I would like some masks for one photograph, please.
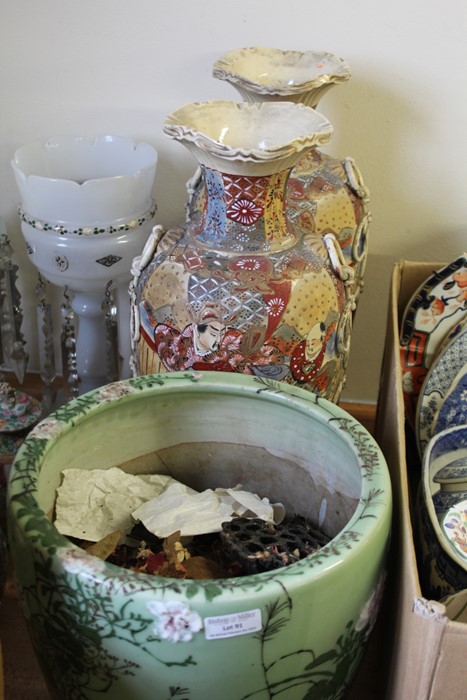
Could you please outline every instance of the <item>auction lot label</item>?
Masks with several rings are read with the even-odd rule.
[[[205,637],[209,640],[232,637],[256,632],[262,629],[261,609],[255,609],[247,611],[220,616],[216,616],[204,618]]]

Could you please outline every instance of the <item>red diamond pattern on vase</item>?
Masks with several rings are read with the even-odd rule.
[[[226,207],[229,208],[234,201],[243,198],[249,199],[257,205],[263,207],[267,191],[269,187],[269,178],[261,176],[239,176],[228,174],[222,174],[225,195]]]
[[[193,253],[184,254],[183,259],[185,269],[190,270],[196,270],[202,267],[205,263],[205,259],[196,251]]]
[[[251,177],[223,174],[224,187],[226,206],[226,214],[228,218],[245,225],[250,225],[256,222],[264,213],[264,204],[268,187],[268,178],[262,177]]]

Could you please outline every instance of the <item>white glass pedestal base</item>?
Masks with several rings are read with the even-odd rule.
[[[71,305],[78,319],[77,327],[76,350],[77,371],[79,380],[78,393],[81,394],[105,384],[107,380],[106,374],[105,351],[105,315],[102,308],[103,294],[81,292],[77,292],[72,300]]]

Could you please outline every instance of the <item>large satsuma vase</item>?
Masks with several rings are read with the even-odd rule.
[[[294,168],[287,184],[286,197],[289,218],[306,234],[313,233],[321,236],[333,232],[340,245],[346,262],[354,271],[352,290],[357,300],[364,283],[364,276],[368,252],[368,232],[371,216],[369,209],[369,193],[355,160],[350,157],[336,158],[322,151],[317,145],[306,152]],[[228,51],[213,64],[213,77],[226,81],[236,88],[245,101],[256,102],[269,102],[286,101],[304,104],[315,109],[325,94],[335,85],[347,82],[351,76],[350,68],[345,61],[330,52],[316,51],[286,51],[274,48],[250,47]],[[188,218],[195,217],[203,205],[202,180],[199,170],[188,184],[189,196],[187,211]]]
[[[291,170],[308,150],[331,139],[331,124],[315,110],[297,103],[243,103],[215,100],[187,105],[165,119],[165,133],[184,144],[199,162],[203,181],[203,205],[199,215],[186,224],[167,230],[156,226],[141,255],[133,261],[133,280],[130,286],[133,314],[133,374],[192,369],[234,372],[281,380],[310,390],[336,402],[343,387],[348,360],[353,308],[353,270],[346,264],[336,237],[332,232],[323,236],[303,231],[290,216],[285,197]]]

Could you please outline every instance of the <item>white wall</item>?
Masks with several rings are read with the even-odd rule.
[[[328,50],[346,59],[352,70],[352,81],[329,92],[318,107],[334,125],[335,135],[328,153],[355,158],[371,194],[370,250],[365,285],[355,323],[345,399],[363,401],[376,401],[384,339],[388,288],[393,263],[400,259],[436,261],[452,259],[466,250],[467,210],[467,6],[463,0],[429,3],[418,0],[392,0],[391,4],[364,0],[327,0],[326,4],[305,0],[236,0],[230,3],[214,0],[163,2],[159,0],[0,0],[0,207],[20,268],[25,333],[31,358],[30,369],[38,368],[34,320],[36,274],[25,253],[16,211],[18,197],[9,163],[16,148],[29,141],[64,133],[88,135],[107,133],[121,134],[152,143],[160,151],[155,190],[159,222],[166,226],[184,221],[185,182],[194,170],[194,161],[182,145],[171,141],[162,133],[162,121],[169,112],[187,102],[215,98],[240,99],[232,87],[211,77],[212,62],[228,49],[258,45],[300,50]]]

